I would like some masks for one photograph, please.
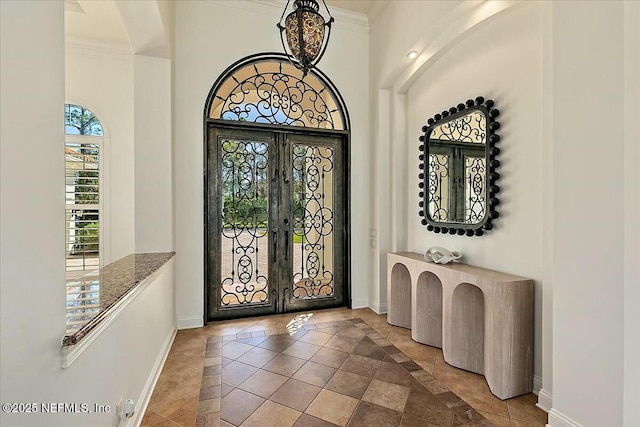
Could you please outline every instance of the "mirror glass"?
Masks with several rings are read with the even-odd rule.
[[[420,139],[426,143],[421,148],[421,202],[423,221],[430,231],[442,232],[453,234],[482,235],[484,230],[492,229],[491,220],[497,217],[496,207],[498,200],[493,196],[500,190],[495,183],[498,176],[494,169],[499,164],[496,158],[499,151],[495,145],[499,138],[493,131],[500,126],[493,118],[498,115],[498,110],[493,108],[493,101],[485,101],[481,96],[474,101],[470,100],[438,115],[428,121],[429,125],[424,127],[425,134]]]

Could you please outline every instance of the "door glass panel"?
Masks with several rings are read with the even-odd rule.
[[[269,249],[269,191],[268,168],[269,157],[268,144],[264,142],[223,138],[220,145],[222,202],[221,253],[221,306],[245,306],[253,304],[269,303],[269,284],[268,271]]]
[[[293,288],[292,296],[294,300],[330,297],[334,295],[334,179],[334,151],[333,147],[301,144],[292,144],[292,173],[293,229],[292,233],[293,271]]]
[[[440,154],[429,154],[427,189],[429,196],[428,212],[431,218],[435,221],[448,221],[449,213],[449,190],[450,186],[449,163],[449,156]]]
[[[465,222],[471,224],[477,224],[485,217],[486,185],[485,181],[486,177],[486,168],[485,157],[465,156]]]

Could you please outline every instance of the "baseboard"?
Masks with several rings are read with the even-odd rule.
[[[536,404],[537,407],[548,413],[551,411],[552,407],[552,395],[548,391],[544,389],[540,389],[538,393],[538,401]]]
[[[179,330],[197,328],[204,326],[204,321],[202,316],[195,317],[191,317],[181,318],[177,320],[177,329]]]
[[[556,410],[552,408],[549,412],[548,417],[548,422],[547,427],[583,427],[582,425],[563,414]]]
[[[542,389],[542,378],[536,375],[534,375],[533,378],[533,393],[536,395],[538,395],[540,390]]]
[[[369,302],[368,298],[353,298],[351,302],[351,308],[354,309],[358,309],[365,308],[369,307]]]
[[[141,403],[136,410],[134,417],[125,425],[128,427],[139,427],[141,424],[152,394],[163,368],[175,338],[177,331],[178,330],[174,327],[164,343],[160,353],[155,362],[150,375],[137,401]]]
[[[368,306],[369,308],[378,314],[385,314],[387,311],[387,304],[382,304],[376,301],[369,301]]]

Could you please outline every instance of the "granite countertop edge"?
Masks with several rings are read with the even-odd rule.
[[[110,315],[113,308],[146,279],[172,259],[176,252],[171,252],[147,253],[134,253],[113,262],[101,268],[99,273],[101,302],[100,312],[92,319],[75,332],[65,335],[62,341],[62,347],[69,347],[77,344]]]

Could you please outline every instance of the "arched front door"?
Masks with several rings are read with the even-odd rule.
[[[302,80],[302,74],[280,54],[265,54],[246,58],[231,66],[215,83],[209,95],[205,109],[205,258],[206,320],[229,318],[349,305],[349,222],[348,165],[349,119],[341,97],[328,79],[318,71],[312,71]]]

